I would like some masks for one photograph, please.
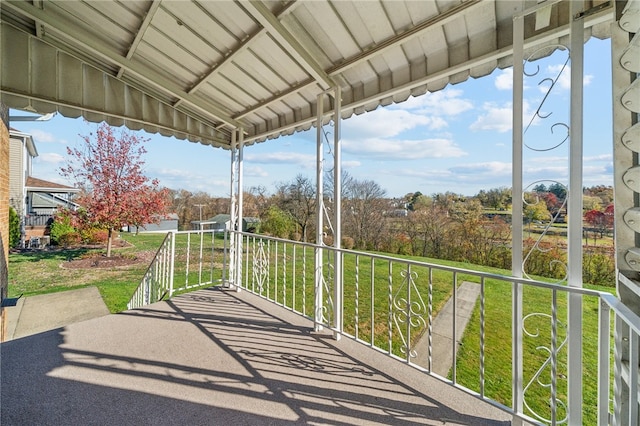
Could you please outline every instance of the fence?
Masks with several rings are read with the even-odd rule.
[[[612,294],[586,289],[428,263],[415,259],[399,259],[379,254],[350,251],[239,232],[216,234],[210,230],[168,234],[130,304],[130,309],[177,292],[212,284],[233,284],[313,320],[317,329],[328,328],[338,337],[348,337],[455,386],[513,414],[515,420],[538,424],[638,424],[638,391],[624,392],[625,388],[637,390],[640,346],[640,318]]]
[[[208,285],[222,283],[226,278],[228,251],[228,235],[223,231],[208,230],[202,231],[168,232],[127,306],[130,309],[138,308],[162,300],[166,297],[170,297],[177,292],[181,292]]]

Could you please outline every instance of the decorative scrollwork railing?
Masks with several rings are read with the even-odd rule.
[[[427,313],[427,307],[424,302],[416,285],[417,273],[412,271],[409,265],[406,270],[401,271],[400,275],[403,277],[402,283],[396,292],[393,299],[393,318],[395,326],[402,340],[401,353],[411,358],[417,357],[417,353],[411,349],[411,337],[413,329],[423,330],[426,326],[425,316]]]

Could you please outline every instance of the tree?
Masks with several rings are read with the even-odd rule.
[[[482,190],[475,196],[481,203],[485,208],[489,208],[497,210],[503,210],[507,209],[511,202],[511,189],[506,187],[501,187],[497,188],[493,188],[487,191]]]
[[[413,254],[425,257],[443,258],[445,245],[448,236],[451,219],[445,210],[441,207],[433,205],[421,207],[409,214],[406,221],[403,221],[403,233],[409,237]]]
[[[307,242],[307,231],[312,222],[312,220],[315,216],[316,204],[316,197],[315,186],[310,179],[300,174],[298,174],[292,182],[280,184],[278,189],[279,207],[284,211],[288,212],[300,228],[301,240]]]
[[[600,198],[595,196],[583,195],[583,209],[587,211],[594,210],[600,210],[602,206],[601,204],[601,200]]]
[[[86,210],[88,220],[100,227],[108,231],[107,257],[111,256],[114,231],[128,224],[158,223],[166,213],[169,199],[166,189],[160,189],[156,179],[150,181],[142,172],[143,164],[142,155],[147,152],[142,145],[145,140],[128,131],[123,129],[118,136],[114,134],[114,129],[105,123],[98,125],[95,135],[91,133],[87,136],[82,136],[81,148],[67,148],[68,157],[66,166],[60,169],[62,175],[75,181],[76,185],[82,190],[77,200]]]
[[[551,184],[548,189],[548,192],[550,192],[554,194],[557,198],[564,201],[566,198],[566,188],[565,186],[561,184],[556,182],[556,183]]]
[[[296,223],[290,215],[275,205],[271,205],[262,216],[261,231],[269,235],[281,238],[289,238],[291,233],[295,231]]]
[[[367,249],[379,249],[382,238],[386,231],[384,213],[389,205],[388,201],[384,198],[387,192],[374,181],[370,180],[365,180],[361,181],[354,179],[345,194],[346,198],[343,204],[344,208],[342,217],[346,236],[347,234],[354,239],[356,248]]]

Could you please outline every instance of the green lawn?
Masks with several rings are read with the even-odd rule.
[[[119,312],[126,309],[126,305],[149,265],[145,262],[127,267],[104,269],[66,269],[61,266],[63,262],[83,257],[95,253],[103,253],[105,249],[81,249],[70,249],[31,251],[20,253],[9,253],[9,297],[16,297],[22,294],[26,296],[49,293],[92,286],[97,286],[107,306],[112,313]],[[120,237],[132,245],[131,247],[114,249],[114,254],[124,254],[133,255],[140,251],[156,251],[165,235],[157,234],[141,234],[137,236],[123,233]]]

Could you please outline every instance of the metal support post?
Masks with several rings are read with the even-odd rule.
[[[523,192],[523,89],[524,55],[523,51],[524,41],[524,16],[515,16],[513,23],[513,96],[512,161],[513,165],[512,179],[512,275],[516,278],[522,278],[523,274],[523,206],[521,197]],[[512,287],[512,314],[513,318],[512,337],[512,398],[513,410],[517,413],[523,413],[523,367],[522,344],[522,284],[514,283]],[[514,416],[512,425],[522,425],[522,419]]]
[[[237,184],[237,209],[236,228],[235,230],[240,232],[244,231],[243,226],[243,160],[244,138],[244,132],[241,127],[238,131],[238,139]],[[237,232],[236,237],[236,260],[235,267],[236,265],[235,278],[236,290],[238,293],[241,289],[242,281],[242,258],[243,250],[242,246],[243,239],[243,235]]]
[[[169,234],[171,239],[170,248],[170,258],[169,263],[170,261],[169,272],[169,298],[171,298],[173,294],[174,290],[174,283],[175,261],[175,246],[176,232],[171,230]]]
[[[584,41],[584,20],[579,16],[585,2],[571,1],[570,6],[570,14],[573,18],[570,25],[571,94],[570,115],[569,176],[569,191],[567,208],[568,220],[568,286],[582,288],[582,243],[583,149],[583,97]],[[568,371],[568,385],[567,406],[568,424],[582,424],[582,295],[570,291],[568,298],[567,326],[568,338],[568,351],[567,355]]]
[[[334,326],[336,330],[334,337],[338,340],[343,330],[343,279],[342,254],[339,249],[341,248],[341,202],[342,198],[341,185],[341,145],[340,141],[341,137],[341,88],[337,86],[334,90],[334,192],[334,221],[333,225],[334,233],[334,239],[333,244],[336,249],[334,263]]]
[[[323,175],[324,172],[323,167],[324,160],[323,149],[323,130],[322,132],[324,109],[324,93],[320,93],[317,98],[317,120],[316,125],[317,129],[316,178],[316,231],[315,254],[315,281],[314,283],[315,293],[314,316],[316,332],[322,330],[323,312],[323,244],[323,229],[324,225],[323,216],[324,212]]]
[[[231,201],[230,212],[230,230],[226,231],[234,231],[237,218],[237,187],[236,183],[237,175],[237,160],[236,139],[237,133],[234,129],[232,133],[231,150],[231,174],[230,179],[231,183],[230,194]],[[229,270],[227,285],[231,286],[235,284],[236,261],[235,254],[235,234],[232,234],[229,239],[229,258],[228,272]]]

